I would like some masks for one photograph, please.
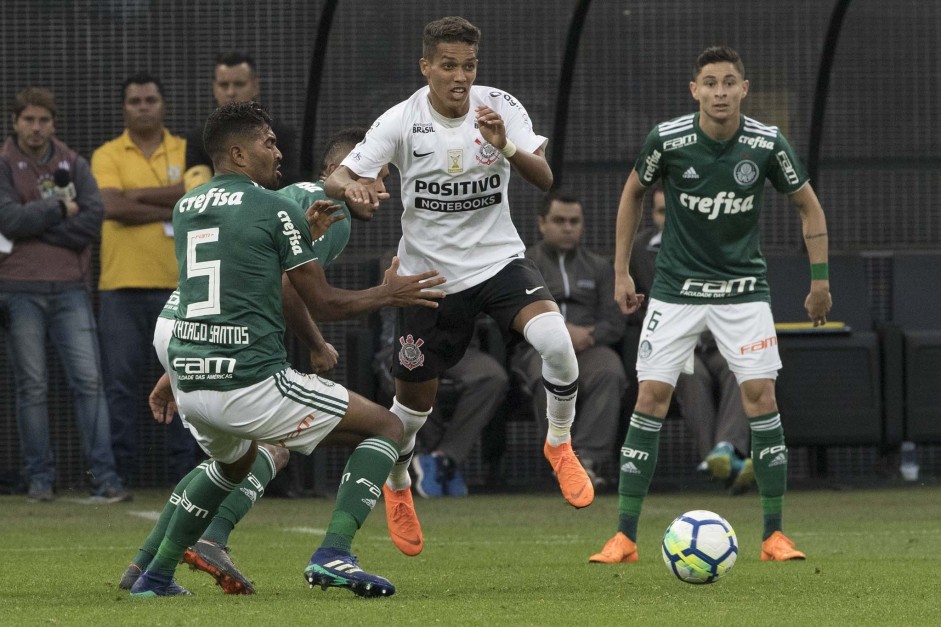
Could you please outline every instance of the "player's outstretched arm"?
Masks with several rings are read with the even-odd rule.
[[[439,276],[438,271],[434,270],[414,275],[399,275],[398,271],[400,263],[398,257],[394,256],[384,274],[383,283],[377,288],[385,288],[388,294],[387,306],[403,307],[417,305],[432,308],[438,308],[438,301],[446,296],[443,291],[430,289],[446,282],[446,278]]]
[[[394,258],[392,264],[386,271],[383,284],[363,290],[347,290],[333,287],[328,281],[320,264],[315,262],[308,263],[291,270],[287,274],[312,316],[319,321],[331,321],[348,319],[377,310],[385,306],[417,306],[437,307],[437,301],[444,297],[444,291],[432,289],[445,282],[445,278],[439,276],[437,270],[414,275],[398,275],[398,259]]]
[[[637,294],[634,281],[629,272],[631,252],[643,211],[643,200],[647,190],[640,182],[636,171],[632,170],[622,190],[616,221],[616,247],[614,263],[615,280],[614,285],[614,298],[624,315],[634,313],[642,303],[645,296]]]
[[[811,288],[804,305],[809,317],[816,327],[826,323],[828,314],[832,306],[828,274],[828,239],[826,219],[821,205],[811,185],[808,183],[790,196],[791,203],[799,210],[802,222],[802,231],[811,267]]]
[[[361,178],[346,167],[341,165],[325,180],[325,190],[328,196],[342,200],[349,206],[365,212],[373,212],[379,207],[380,195],[370,183],[374,182],[374,179]]]

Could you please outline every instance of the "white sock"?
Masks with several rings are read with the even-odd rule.
[[[424,412],[418,412],[406,407],[393,398],[391,410],[401,421],[404,427],[403,445],[398,459],[394,465],[386,482],[390,489],[395,490],[408,489],[411,485],[411,480],[408,471],[409,466],[415,446],[417,432],[424,425],[431,410]]]
[[[543,360],[542,369],[543,381],[547,395],[547,413],[548,427],[547,440],[551,446],[557,446],[570,440],[571,425],[574,421],[578,382],[578,364],[565,323],[563,316],[556,312],[547,312],[536,316],[529,321],[524,328],[524,337],[540,354]]]

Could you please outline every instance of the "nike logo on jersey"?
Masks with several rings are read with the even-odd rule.
[[[413,156],[419,158],[427,156],[433,154],[434,151],[424,153],[420,153],[414,150],[413,151]]]
[[[533,288],[529,289],[526,289],[525,292],[528,296],[536,292],[537,290],[542,289],[542,286]]]
[[[698,174],[692,166],[683,173],[682,178],[687,179],[698,179],[700,178]]]

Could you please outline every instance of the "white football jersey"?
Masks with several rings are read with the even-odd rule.
[[[484,86],[472,86],[470,94],[470,108],[461,125],[451,128],[439,123],[428,99],[429,89],[426,85],[404,101],[386,111],[373,125],[362,142],[341,163],[361,177],[375,177],[383,165],[391,163],[400,171],[403,212],[401,221],[403,235],[399,244],[400,274],[413,274],[436,268],[448,280],[441,288],[448,293],[458,292],[478,284],[493,276],[514,259],[523,257],[525,248],[511,219],[507,190],[511,168],[508,160],[481,136],[475,118],[475,107],[485,105],[496,111],[504,121],[508,138],[521,150],[532,152],[546,145],[547,139],[533,132],[531,121],[523,106],[507,92]]]

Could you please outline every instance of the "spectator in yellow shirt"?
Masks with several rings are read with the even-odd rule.
[[[103,198],[105,219],[102,227],[99,324],[105,387],[111,420],[113,450],[119,474],[127,482],[133,482],[137,461],[137,424],[142,418],[147,390],[159,367],[152,345],[155,323],[166,301],[178,282],[178,270],[174,254],[171,218],[173,206],[184,192],[182,176],[185,159],[186,142],[183,138],[172,134],[164,127],[165,102],[162,83],[156,78],[144,72],[128,77],[122,88],[125,129],[120,136],[102,145],[93,153],[91,165]],[[168,436],[170,474],[167,481],[176,481],[194,465],[196,448],[191,436],[177,420]]]

